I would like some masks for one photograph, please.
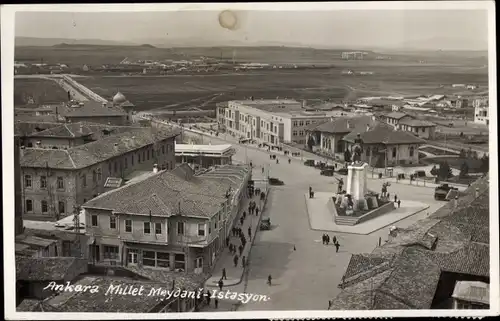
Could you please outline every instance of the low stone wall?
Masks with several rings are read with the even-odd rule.
[[[336,212],[334,219],[335,223],[339,225],[356,225],[382,215],[386,214],[395,208],[393,201],[384,204],[377,208],[372,210],[361,216],[357,217],[352,216],[340,215]]]
[[[386,214],[392,210],[395,209],[394,202],[390,202],[385,204],[373,210],[358,218],[357,224],[361,223],[379,216],[382,215]]]

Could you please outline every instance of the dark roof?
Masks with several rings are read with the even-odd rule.
[[[16,311],[19,312],[32,312],[36,311],[39,312],[40,310],[40,300],[34,299],[25,299],[16,307]]]
[[[97,141],[71,148],[67,150],[62,150],[35,148],[28,148],[24,149],[21,159],[21,166],[26,167],[45,168],[45,167],[61,169],[73,169],[84,168],[106,160],[152,144],[158,141],[173,137],[179,134],[179,130],[164,131],[166,130],[157,130],[150,128],[132,128],[125,132],[107,137]]]
[[[370,116],[362,116],[360,117],[345,117],[333,119],[332,121],[328,121],[311,128],[310,130],[329,133],[336,134],[344,134],[349,133],[358,127],[366,127],[366,125],[372,125],[376,123]]]
[[[436,125],[437,124],[428,121],[415,119],[404,119],[399,122],[400,125],[404,125],[416,127],[435,127]]]
[[[65,117],[91,117],[114,116],[126,116],[127,113],[122,108],[118,106],[114,106],[110,101],[105,108],[101,103],[93,101],[84,101],[83,106],[73,107],[66,107],[66,110],[62,112]]]
[[[226,199],[226,194],[230,188],[234,188],[234,184],[228,179],[214,178],[210,176],[219,171],[218,176],[232,176],[237,180],[237,175],[224,172],[227,166],[222,166],[215,169],[210,173],[194,176],[191,169],[187,169],[187,163],[172,171],[161,171],[154,175],[138,182],[131,183],[103,194],[85,203],[82,207],[108,209],[120,213],[131,213],[141,215],[149,215],[149,211],[156,216],[166,216],[177,215],[180,209],[182,215],[198,217],[210,217],[219,211],[221,205]]]
[[[384,144],[388,145],[393,144],[420,144],[425,143],[425,141],[407,132],[394,129],[392,126],[386,124],[380,123],[373,127],[367,128],[367,126],[359,126],[350,133],[343,137],[343,141],[354,142],[358,134],[365,144]]]
[[[15,135],[24,136],[28,136],[33,133],[45,130],[49,128],[60,126],[62,124],[55,122],[50,122],[28,121],[24,122],[18,121],[17,120],[14,124],[14,131]]]
[[[59,126],[47,129],[43,131],[35,133],[30,136],[35,137],[53,137],[70,138],[74,138],[86,136],[93,134],[89,127],[86,126],[82,123],[69,123],[67,124],[63,124]]]
[[[484,277],[489,277],[489,185],[489,178],[483,177],[466,190],[464,196],[460,197],[456,207],[450,202],[428,218],[419,221],[408,228],[396,230],[397,234],[381,247],[377,247],[371,254],[353,255],[344,275],[343,291],[333,300],[333,309],[430,309],[442,271]],[[479,188],[479,195],[476,196],[475,188]]]
[[[45,257],[41,258],[21,257],[16,257],[16,279],[19,281],[57,281],[64,280],[67,274],[71,272],[78,265],[87,264],[86,260],[69,257]]]
[[[383,115],[387,118],[398,119],[398,120],[406,116],[411,117],[413,117],[403,112],[391,112],[385,115]]]

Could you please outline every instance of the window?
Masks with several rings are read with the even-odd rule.
[[[103,255],[104,259],[118,259],[118,254],[119,250],[118,246],[112,246],[104,245],[103,248]]]
[[[147,160],[150,160],[150,150],[148,150],[147,153]]]
[[[161,252],[156,252],[156,263],[157,267],[168,268],[170,265],[170,255],[169,253]]]
[[[32,179],[31,175],[25,175],[25,187],[27,187],[31,188],[32,186]]]
[[[185,255],[183,254],[175,254],[174,259],[174,268],[177,269],[185,269]]]
[[[210,222],[209,221],[208,228],[208,235],[210,235],[212,230],[212,224],[214,223]]]
[[[165,146],[162,146],[161,151],[162,149],[162,154],[165,154]]]
[[[92,178],[94,184],[97,180],[97,174],[95,170],[94,169],[92,173]]]
[[[134,156],[132,153],[131,158],[131,166],[134,166]]]
[[[298,122],[296,121],[295,122],[294,120],[293,125],[295,128],[298,124]]]
[[[217,231],[217,221],[215,221],[214,224],[214,230]]]
[[[158,234],[162,234],[162,224],[160,223],[155,223],[155,234],[160,235]]]
[[[198,236],[205,236],[205,224],[198,224]]]
[[[98,227],[98,216],[96,215],[92,215],[91,218],[91,222],[92,226],[96,227],[97,225]]]
[[[132,232],[132,220],[125,220],[125,232]]]
[[[28,198],[25,202],[26,206],[25,204],[25,211],[28,212],[32,212],[33,210],[33,201],[29,199]]]
[[[304,126],[304,121],[299,121],[299,126]]]
[[[110,217],[110,229],[116,229],[116,216],[112,215]]]
[[[397,149],[395,148],[393,148],[392,153],[392,157],[396,157],[397,151]]]
[[[414,146],[410,147],[409,154],[410,157],[413,157],[414,155],[414,147],[412,147]]]
[[[47,188],[47,180],[46,176],[41,176],[40,179],[40,188]]]
[[[143,151],[142,156],[143,161],[147,160],[146,159],[146,151]]]
[[[87,185],[86,176],[84,173],[82,177],[83,182],[83,186],[86,187]]]
[[[184,234],[184,222],[177,222],[177,234],[182,235]]]
[[[297,136],[297,131],[293,131],[293,136]]]
[[[63,213],[65,213],[65,203],[63,201],[59,201],[58,204],[58,212],[62,214]]]
[[[139,152],[138,157],[138,163],[141,163],[141,155]]]
[[[156,265],[156,252],[152,251],[143,251],[143,265],[148,266],[155,267]]]
[[[149,234],[151,233],[150,222],[144,222],[144,234]]]
[[[98,169],[97,172],[97,180],[100,181],[102,180],[102,176],[101,169]]]
[[[310,125],[310,121],[306,121],[305,123],[306,127],[308,125]]]
[[[47,201],[43,200],[42,202],[41,200],[41,207],[42,213],[47,213],[48,211],[48,205]]]

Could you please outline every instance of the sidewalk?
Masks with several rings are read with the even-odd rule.
[[[225,247],[216,262],[214,267],[212,276],[206,281],[205,286],[208,287],[218,287],[218,282],[222,276],[222,269],[225,268],[227,280],[223,279],[224,287],[237,285],[241,282],[244,274],[244,269],[242,266],[242,257],[245,256],[248,264],[249,253],[253,244],[255,238],[260,226],[260,221],[263,210],[262,210],[268,198],[262,201],[260,199],[260,195],[251,197],[243,200],[242,208],[238,216],[236,226],[239,226],[239,219],[244,211],[247,212],[246,218],[241,227],[244,234],[247,239],[247,243],[240,257],[238,249],[237,254],[239,258],[237,267],[234,266],[233,255],[229,252],[229,248]],[[259,210],[259,216],[254,215],[248,215],[248,205],[251,200],[255,201]],[[232,236],[230,232],[230,242],[238,248],[241,244],[240,238],[236,236]],[[248,238],[248,227],[251,226],[251,239]],[[267,191],[262,188],[260,189],[267,194]]]

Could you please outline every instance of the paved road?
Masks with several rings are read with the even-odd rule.
[[[330,177],[320,176],[318,170],[303,165],[300,159],[294,159],[290,165],[286,156],[279,156],[280,164],[270,161],[268,151],[235,145],[237,151],[234,159],[241,162],[250,161],[256,166],[270,166],[270,177],[277,177],[285,181],[285,186],[272,188],[264,216],[269,216],[273,226],[271,230],[258,232],[250,257],[250,266],[246,288],[247,293],[264,294],[270,296],[271,300],[267,302],[251,302],[239,307],[238,311],[309,309],[327,309],[329,300],[336,296],[339,292],[337,285],[341,281],[341,277],[346,268],[352,253],[360,253],[371,252],[377,244],[379,237],[383,240],[387,239],[389,226],[370,235],[336,234],[341,246],[339,253],[335,253],[335,247],[322,245],[321,238],[322,232],[310,230],[305,204],[304,195],[310,185],[316,191],[336,191],[336,180]],[[430,207],[428,212],[431,213],[445,203],[439,203],[433,200],[433,190],[429,188],[409,186],[400,184],[393,184],[388,190],[392,194],[396,191],[402,202],[406,199],[429,203]],[[405,227],[426,216],[427,210],[421,213],[398,222],[396,226]],[[368,188],[379,192],[382,181],[368,177]],[[204,143],[224,143],[220,139],[205,136]],[[268,286],[266,282],[269,273],[273,278],[273,286]],[[246,290],[243,284],[231,291],[241,291]]]

